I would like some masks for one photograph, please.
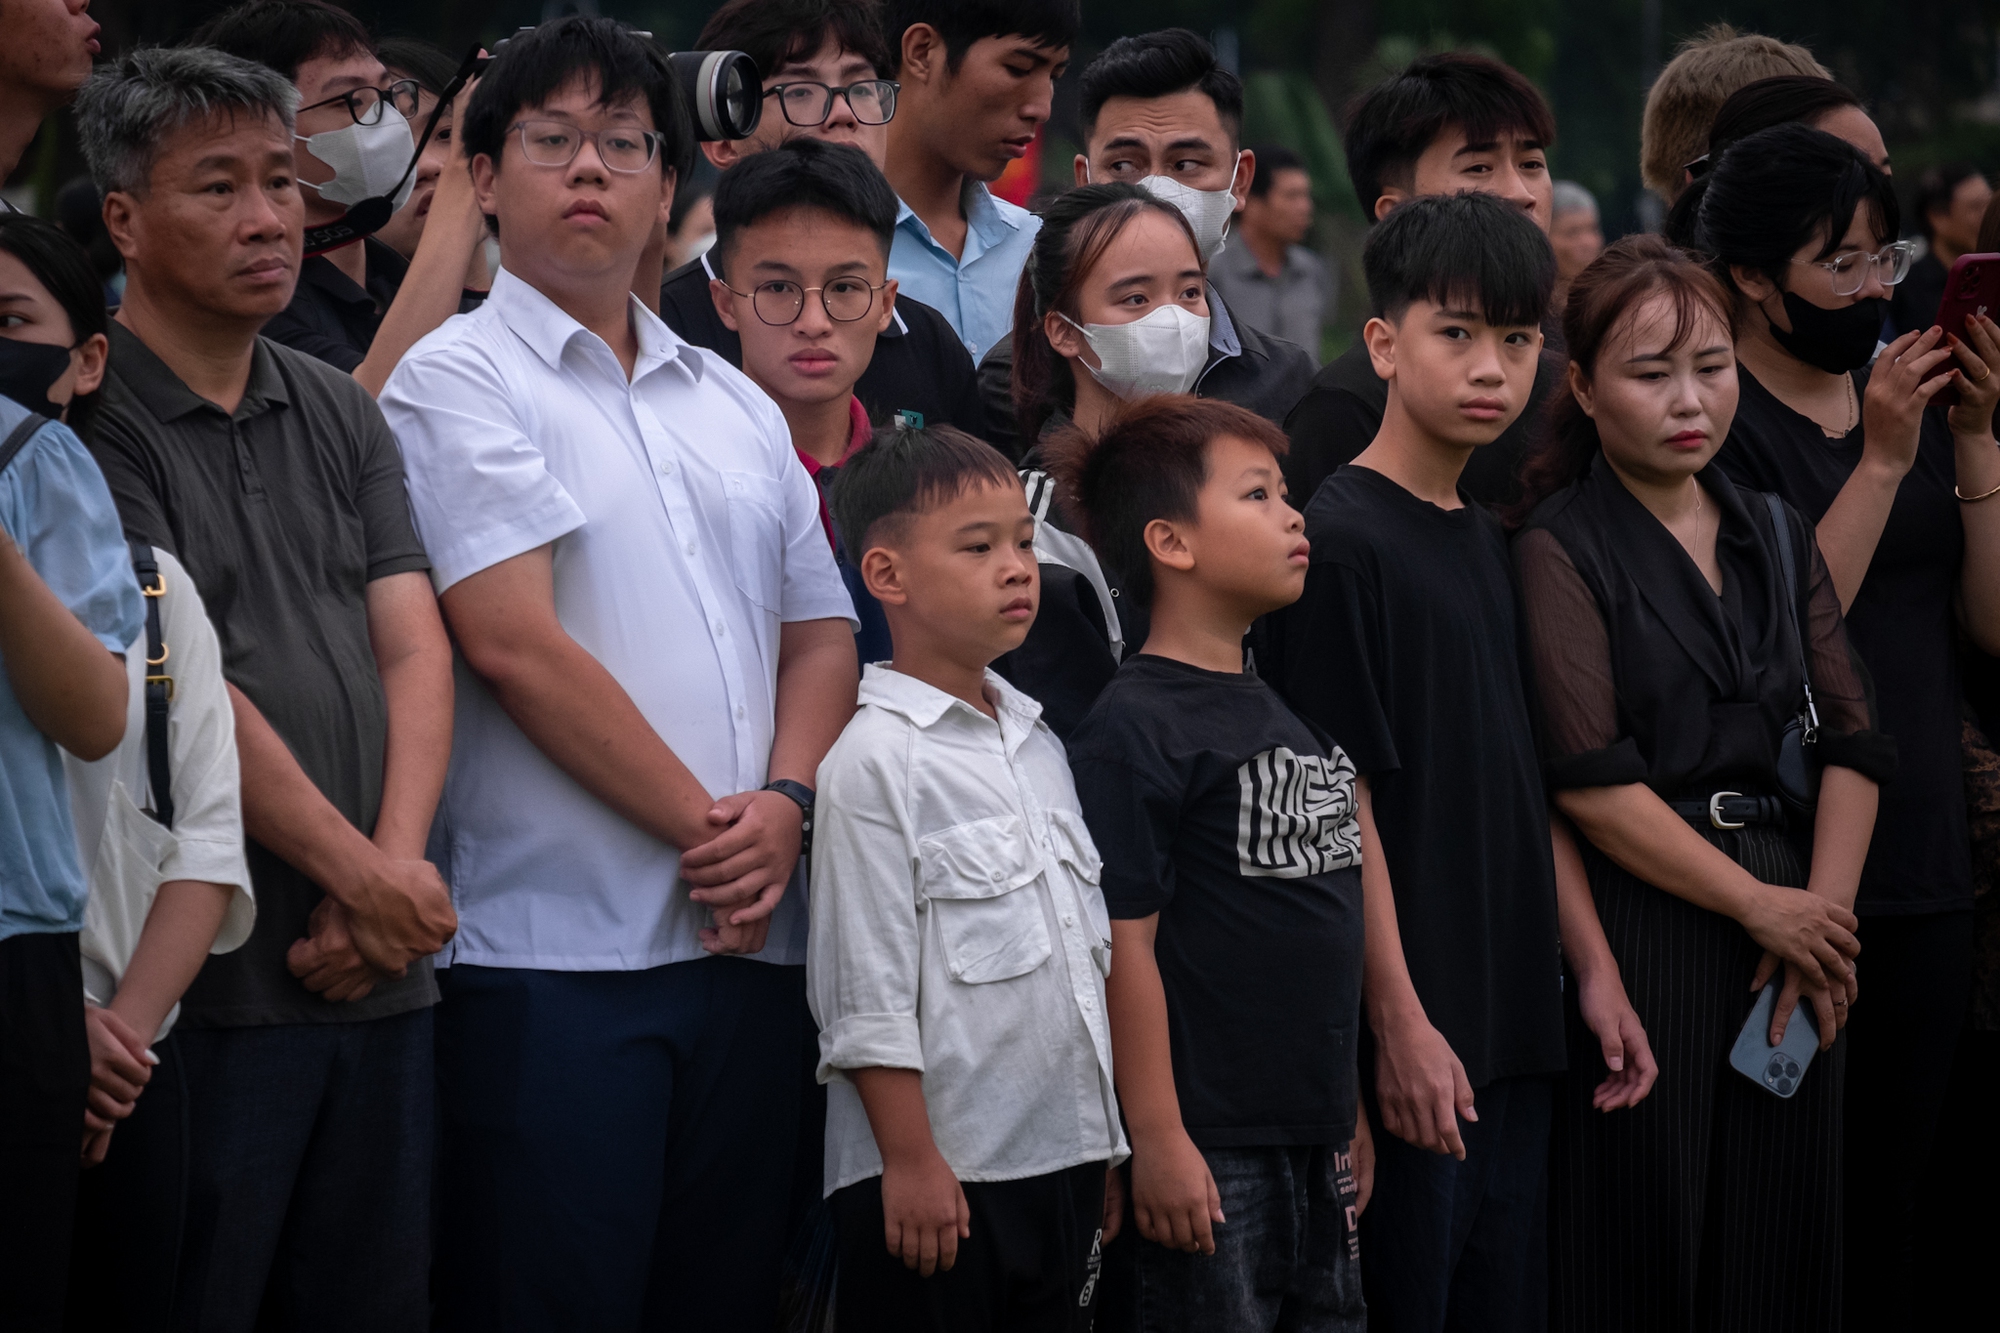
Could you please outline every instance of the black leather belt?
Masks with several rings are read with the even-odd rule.
[[[1704,799],[1676,800],[1667,802],[1675,813],[1696,826],[1706,825],[1719,829],[1732,829],[1752,825],[1783,825],[1787,820],[1781,803],[1776,797],[1747,795],[1735,792],[1719,791]]]

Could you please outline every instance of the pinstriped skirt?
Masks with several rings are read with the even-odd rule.
[[[1728,1066],[1728,1055],[1756,997],[1748,987],[1762,952],[1740,925],[1641,881],[1584,845],[1596,907],[1661,1070],[1652,1094],[1636,1108],[1604,1113],[1591,1108],[1592,1090],[1606,1075],[1599,1044],[1579,1019],[1574,981],[1566,987],[1569,1066],[1555,1108],[1550,1195],[1551,1327],[1564,1333],[1770,1333],[1838,1330],[1842,1265],[1842,1081],[1846,1035],[1811,1062],[1799,1092],[1787,1101],[1770,1095]],[[1751,827],[1702,833],[1766,884],[1804,885],[1798,852],[1776,828]]]

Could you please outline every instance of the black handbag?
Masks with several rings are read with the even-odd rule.
[[[1817,750],[1819,722],[1812,691],[1806,641],[1797,613],[1797,581],[1789,524],[1783,501],[1774,493],[1763,495],[1773,521],[1783,585],[1783,601],[1798,645],[1803,687],[1802,705],[1782,729],[1775,769],[1778,797],[1796,820],[1810,818],[1816,809],[1822,766]]]

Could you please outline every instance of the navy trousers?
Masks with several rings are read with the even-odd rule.
[[[771,1330],[774,1321],[800,1142],[803,1045],[809,1040],[803,968],[718,957],[629,972],[572,973],[459,965],[439,971],[438,1068],[441,1121],[437,1300],[438,1328],[494,1333],[506,1330]]]

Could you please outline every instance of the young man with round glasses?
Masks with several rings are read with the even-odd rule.
[[[744,140],[705,142],[701,150],[725,175],[743,161],[790,141],[805,137],[855,147],[880,171],[886,160],[889,122],[897,110],[898,85],[889,78],[893,62],[872,0],[731,0],[712,15],[697,40],[699,50],[742,50],[763,70],[765,98],[758,131]],[[904,296],[876,334],[873,352],[851,390],[873,422],[882,422],[899,409],[916,411],[931,424],[949,424],[983,437],[988,423],[981,408],[972,359],[940,311]],[[719,275],[711,253],[667,275],[661,291],[660,317],[680,336],[748,369],[739,333],[719,316],[709,286]]]
[[[360,20],[323,0],[248,0],[208,22],[189,40],[276,69],[298,89],[294,152],[309,241],[313,230],[340,221],[353,204],[398,187],[397,207],[408,199],[417,174],[410,169],[421,124],[417,117],[419,88],[415,79],[391,80]],[[315,254],[309,243],[292,302],[263,329],[264,336],[336,366],[377,395],[404,352],[459,309],[466,266],[485,233],[462,157],[456,154],[438,179],[422,241],[409,261],[372,236]]]
[[[856,706],[853,612],[781,411],[726,360],[677,339],[628,288],[692,152],[692,129],[660,50],[612,19],[571,17],[545,24],[501,47],[459,125],[482,209],[497,220],[502,262],[487,302],[417,346],[391,376],[382,404],[407,457],[411,504],[464,665],[438,851],[466,929],[440,956],[438,1329],[772,1328],[801,1130],[804,1075],[814,1056],[803,982],[805,911],[795,878],[818,764]]]

